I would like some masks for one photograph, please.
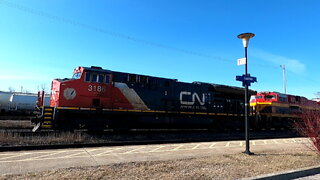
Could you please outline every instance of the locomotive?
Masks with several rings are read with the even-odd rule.
[[[308,110],[315,111],[320,111],[320,105],[317,101],[310,100],[302,96],[291,95],[289,94],[285,94],[277,92],[260,92],[251,97],[250,105],[254,111],[255,117],[254,124],[258,126],[265,128],[271,127],[280,128],[286,127],[290,128],[291,122],[298,119],[300,114],[304,111]]]
[[[188,83],[184,82],[180,82],[176,79],[171,79],[107,70],[100,67],[90,66],[92,67],[75,67],[72,78],[56,79],[52,81],[49,106],[43,105],[44,93],[38,93],[38,103],[39,111],[36,118],[31,120],[35,125],[33,131],[43,128],[62,129],[71,129],[84,128],[92,130],[101,130],[108,128],[117,130],[135,128],[218,128],[234,127],[243,128],[244,96],[244,89],[237,87],[207,83],[199,82]],[[255,95],[255,91],[249,90],[249,95]]]

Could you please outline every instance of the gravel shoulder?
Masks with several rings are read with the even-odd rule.
[[[225,153],[226,154],[216,153],[212,153],[211,155],[197,156],[190,158],[186,158],[173,160],[157,161],[148,161],[136,162],[120,163],[100,166],[82,167],[62,169],[55,170],[14,175],[4,175],[0,176],[0,179],[235,179],[255,176],[264,174],[280,172],[319,165],[320,165],[320,156],[314,151],[304,145],[287,148],[253,149],[254,155],[249,156],[238,151]]]

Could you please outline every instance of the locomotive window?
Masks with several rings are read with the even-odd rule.
[[[262,99],[262,96],[255,96],[256,99]]]
[[[85,80],[86,82],[90,82],[90,78],[91,74],[87,72],[85,74]]]
[[[266,94],[265,99],[274,99],[277,98],[273,95],[267,95]]]
[[[104,75],[103,74],[99,74],[98,77],[98,81],[99,83],[103,83],[104,81]]]
[[[106,81],[105,81],[108,85],[110,82],[110,75],[106,75]]]
[[[96,74],[92,74],[92,77],[91,82],[97,82],[98,75]]]
[[[81,75],[81,73],[79,71],[78,73],[74,73],[72,79],[80,79]]]

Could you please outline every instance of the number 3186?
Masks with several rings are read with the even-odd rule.
[[[96,92],[105,92],[106,91],[106,87],[102,86],[90,85],[88,85],[88,91],[93,92],[91,91]]]

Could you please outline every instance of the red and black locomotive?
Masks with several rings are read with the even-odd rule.
[[[290,95],[277,92],[260,92],[253,96],[252,96],[250,104],[255,114],[255,119],[254,123],[261,127],[265,128],[272,127],[283,127],[290,126],[292,121],[299,118],[300,114],[305,111],[320,111],[320,104],[315,101],[306,98],[302,96]]]
[[[175,79],[162,78],[107,70],[97,67],[91,67],[78,67],[74,69],[73,77],[69,79],[54,79],[52,83],[50,98],[50,106],[43,106],[44,93],[40,94],[38,100],[39,113],[36,118],[31,121],[36,124],[34,131],[40,128],[65,129],[75,129],[79,128],[96,129],[101,129],[110,128],[114,129],[139,128],[182,128],[186,127],[193,128],[201,127],[208,128],[224,126],[243,127],[242,119],[244,108],[244,88],[198,82],[188,83],[180,82]],[[250,90],[248,94],[252,95],[256,92]]]

